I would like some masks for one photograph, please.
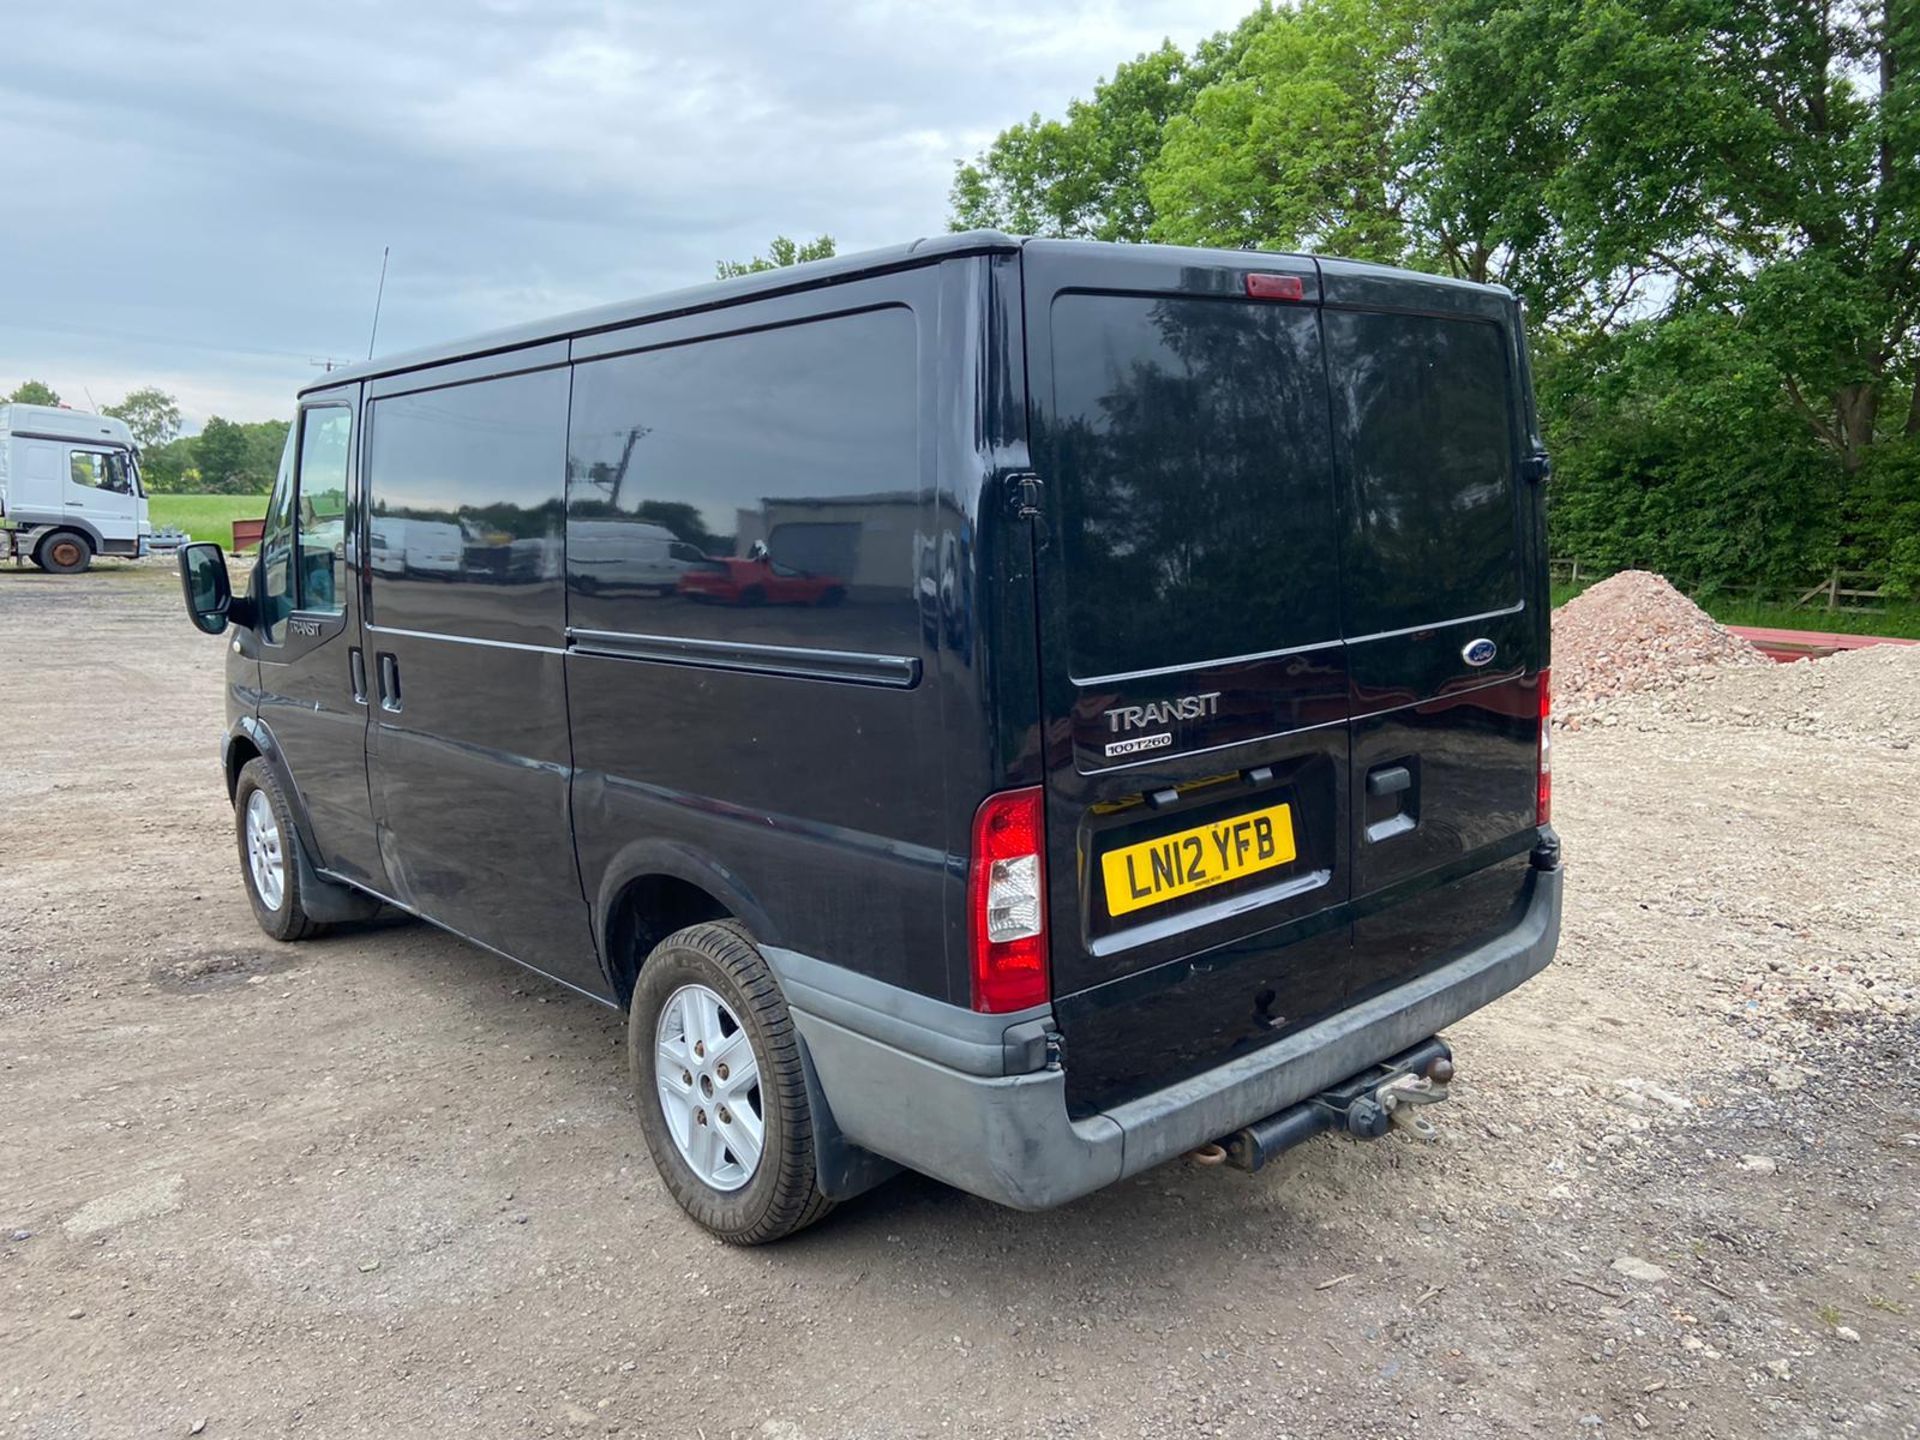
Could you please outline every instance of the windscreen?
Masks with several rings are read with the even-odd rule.
[[[1233,300],[1066,293],[1055,299],[1051,314],[1053,410],[1042,438],[1059,491],[1060,550],[1067,572],[1071,666],[1076,681],[1268,652],[1338,639],[1337,567],[1326,393],[1317,318],[1313,309]]]
[[[1346,486],[1351,540],[1345,556],[1346,632],[1352,638],[1506,609],[1519,601],[1517,546],[1519,519],[1513,467],[1514,436],[1505,337],[1495,325],[1475,320],[1329,310],[1325,321],[1336,449]]]

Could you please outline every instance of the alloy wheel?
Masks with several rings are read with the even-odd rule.
[[[284,896],[285,878],[283,843],[279,827],[266,792],[257,788],[248,797],[245,816],[245,831],[248,862],[254,886],[263,904],[271,911],[279,911]]]
[[[765,1121],[758,1063],[749,1035],[726,1001],[715,991],[696,982],[676,990],[662,1008],[656,1025],[655,1076],[659,1102],[677,1151],[699,1180],[718,1191],[735,1191],[748,1184],[756,1172],[765,1141]]]

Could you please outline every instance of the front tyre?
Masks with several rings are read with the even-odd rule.
[[[84,572],[89,568],[93,555],[92,545],[85,536],[73,530],[54,530],[41,541],[34,552],[34,563],[45,572],[55,574],[75,574]]]
[[[758,948],[731,922],[695,924],[666,938],[646,957],[633,995],[629,1018],[630,1071],[644,1138],[664,1184],[689,1216],[727,1243],[749,1245],[779,1240],[822,1218],[833,1205],[818,1189],[810,1112],[796,1035],[784,1000]]]
[[[244,765],[234,792],[238,849],[249,899],[261,929],[276,941],[295,941],[310,937],[325,928],[303,908],[296,860],[298,843],[291,811],[268,761],[258,757]]]

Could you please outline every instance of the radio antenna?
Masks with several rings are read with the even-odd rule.
[[[383,255],[370,335],[367,359],[373,359],[374,346],[377,335],[379,317],[384,291],[384,283],[391,246],[383,246]]]

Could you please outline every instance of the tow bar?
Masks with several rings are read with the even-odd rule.
[[[1447,1099],[1454,1068],[1451,1048],[1436,1036],[1313,1097],[1222,1138],[1226,1163],[1248,1172],[1257,1171],[1279,1154],[1323,1132],[1337,1129],[1360,1139],[1377,1139],[1396,1127],[1428,1143],[1438,1139],[1438,1131],[1420,1112],[1421,1108]]]

